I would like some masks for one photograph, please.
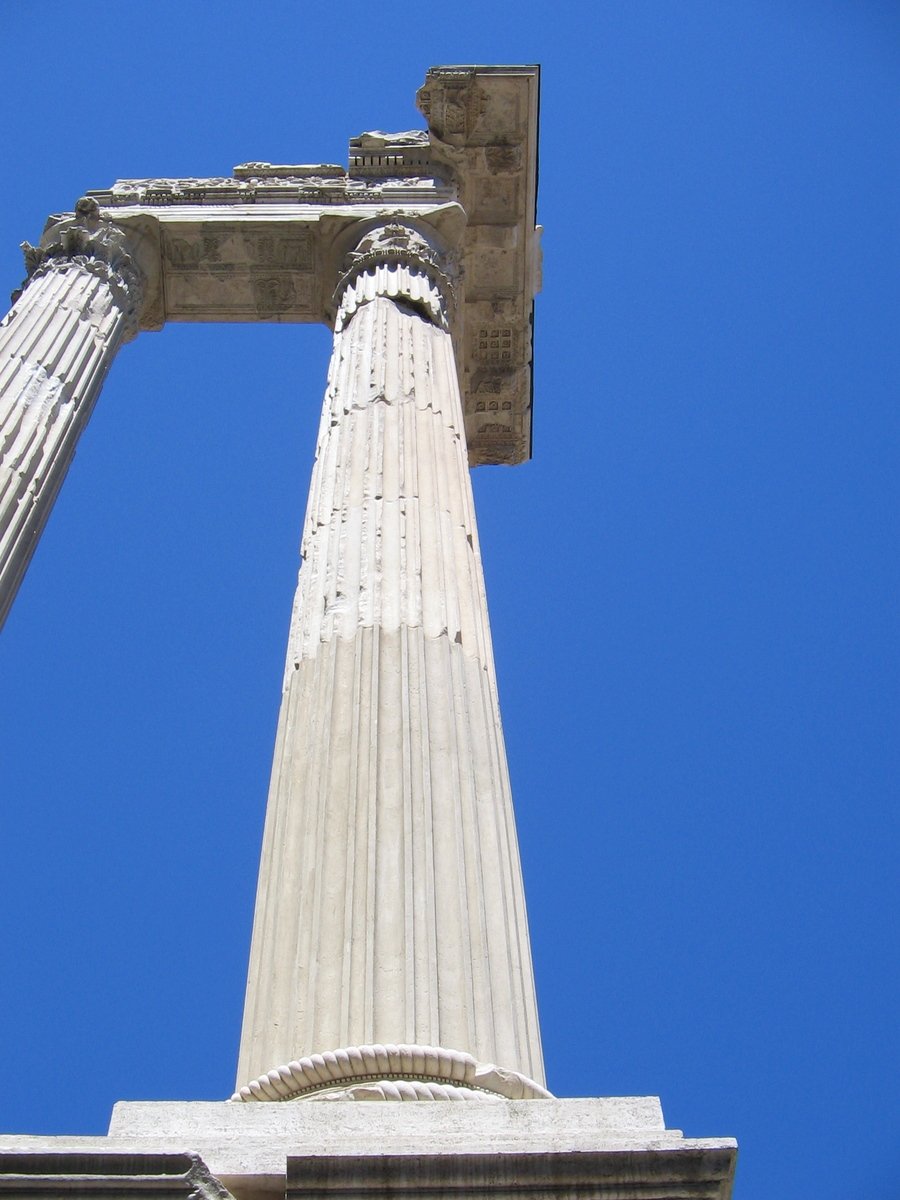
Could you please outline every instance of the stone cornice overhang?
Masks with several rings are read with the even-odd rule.
[[[112,220],[129,234],[129,248],[145,279],[141,329],[158,330],[168,321],[333,322],[335,284],[360,223],[398,217],[427,231],[443,247],[454,282],[452,319],[471,463],[520,463],[531,455],[533,297],[540,285],[540,231],[536,226],[539,67],[433,67],[417,97],[429,129],[400,135],[365,134],[351,140],[349,169],[330,164],[277,166],[250,162],[221,178],[121,180],[111,188],[87,193],[100,205],[101,218]],[[72,213],[51,217],[43,239],[50,243],[61,219],[71,220]]]
[[[431,68],[416,100],[427,121],[433,157],[448,166],[458,187],[458,199],[468,217],[463,243],[460,318],[460,370],[471,462],[516,464],[531,457],[532,423],[534,297],[541,287],[541,228],[536,223],[537,202],[540,66],[458,66]]]

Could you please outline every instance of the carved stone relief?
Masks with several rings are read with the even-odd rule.
[[[430,128],[438,137],[453,141],[461,141],[471,135],[489,103],[489,96],[477,83],[475,72],[470,69],[462,69],[455,73],[446,72],[441,79],[442,87],[427,84],[419,91],[417,99],[420,110],[428,119]]]
[[[509,222],[516,212],[518,205],[518,180],[513,176],[486,175],[477,177],[473,185],[473,205],[472,220],[477,223]]]
[[[91,191],[88,195],[105,208],[143,206],[162,208],[233,205],[314,204],[330,203],[353,204],[376,202],[384,196],[413,199],[423,192],[432,200],[452,200],[456,192],[449,182],[436,177],[437,164],[427,160],[427,154],[420,146],[400,147],[402,162],[383,163],[379,172],[368,166],[353,168],[354,178],[344,169],[325,164],[320,167],[275,167],[270,164],[245,164],[235,169],[235,178],[140,180],[120,180],[111,188]],[[255,167],[261,168],[259,176],[252,173]]]
[[[304,231],[296,236],[275,236],[264,234],[256,234],[251,237],[256,259],[261,265],[292,270],[311,271],[313,267],[313,254],[311,238],[308,232]]]
[[[479,327],[477,331],[476,354],[479,361],[484,362],[503,364],[512,364],[515,355],[514,332],[513,327],[500,325]]]
[[[293,281],[289,275],[253,277],[252,286],[257,312],[262,313],[286,312],[296,305],[296,294]]]
[[[168,265],[174,270],[205,268],[221,263],[221,248],[224,238],[220,235],[212,235],[206,234],[194,240],[180,237],[173,237],[168,240]]]
[[[163,241],[167,317],[171,319],[210,319],[214,316],[224,320],[261,319],[275,315],[286,315],[298,320],[314,320],[313,306],[315,294],[315,244],[310,229],[293,222],[260,225],[209,221],[166,225]]]

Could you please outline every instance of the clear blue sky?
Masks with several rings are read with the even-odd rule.
[[[544,291],[536,304],[534,461],[518,469],[480,468],[474,478],[524,867],[550,1086],[560,1095],[660,1094],[669,1124],[696,1136],[735,1134],[742,1143],[736,1200],[890,1200],[900,1195],[898,1076],[898,421],[900,9],[884,0],[648,0],[556,5],[224,3],[157,1],[151,5],[4,4],[0,21],[5,140],[0,281],[10,291],[23,277],[17,242],[37,239],[46,216],[118,177],[225,175],[239,161],[345,161],[347,139],[365,129],[420,126],[412,97],[431,63],[542,62],[540,221],[546,226]],[[233,1084],[258,851],[300,528],[330,340],[324,327],[172,326],[128,345],[117,362],[0,644],[2,1130],[102,1132],[117,1098],[225,1098]]]

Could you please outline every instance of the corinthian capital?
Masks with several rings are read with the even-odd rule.
[[[457,271],[456,256],[443,251],[434,240],[410,224],[392,218],[367,230],[344,259],[335,297],[345,311],[348,307],[348,292],[358,291],[357,283],[363,275],[376,276],[380,267],[394,268],[395,282],[383,293],[395,298],[403,299],[424,311],[436,324],[444,325],[455,302],[453,282]],[[382,285],[376,283],[373,294],[382,293]],[[357,305],[351,302],[350,311]]]
[[[132,254],[127,231],[109,219],[101,216],[97,202],[89,197],[83,197],[76,203],[74,215],[62,217],[48,225],[38,246],[22,243],[28,280],[73,264],[105,279],[126,318],[126,339],[137,333],[144,292],[143,275]]]
[[[352,275],[381,263],[399,263],[416,267],[439,282],[450,283],[449,274],[452,268],[447,255],[441,253],[435,244],[416,228],[396,219],[368,230],[345,259],[344,266],[345,275]]]

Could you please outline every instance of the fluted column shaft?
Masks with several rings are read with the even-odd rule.
[[[6,617],[100,391],[106,372],[125,335],[134,332],[138,285],[135,271],[109,260],[114,237],[94,219],[92,230],[69,221],[68,239],[74,253],[64,253],[60,242],[47,252],[31,251],[40,264],[0,327],[0,626]],[[105,256],[95,257],[93,251],[99,246]]]
[[[543,1073],[523,890],[499,711],[456,368],[442,282],[415,260],[369,258],[346,285],[338,317],[304,530],[300,579],[293,612],[261,864],[238,1077],[238,1086],[294,1058],[348,1046],[399,1043],[451,1048],[543,1081]]]

